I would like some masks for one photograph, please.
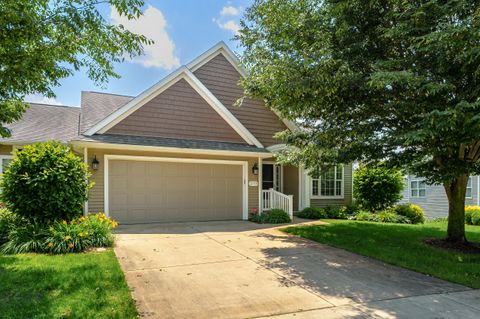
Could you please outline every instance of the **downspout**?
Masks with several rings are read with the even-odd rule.
[[[263,160],[260,156],[258,159],[258,171],[259,169],[258,178],[258,183],[259,201],[258,214],[261,214],[263,209],[263,188],[262,184],[263,178]]]
[[[88,167],[88,148],[85,147],[84,150],[84,162]],[[88,198],[84,203],[84,215],[87,215],[88,213]]]
[[[480,206],[480,177],[478,174],[477,177],[477,206]]]

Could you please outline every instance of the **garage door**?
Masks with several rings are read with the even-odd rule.
[[[242,219],[242,198],[243,184],[242,165],[202,163],[158,162],[144,161],[118,160],[108,160],[108,179],[108,208],[110,215],[121,223],[138,223],[184,221],[227,220]]]

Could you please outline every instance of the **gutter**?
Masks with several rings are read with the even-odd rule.
[[[145,151],[156,152],[177,153],[194,154],[215,155],[234,156],[249,157],[271,158],[273,154],[269,152],[259,152],[237,151],[224,150],[206,149],[199,149],[181,148],[157,146],[132,145],[128,144],[117,144],[82,141],[76,140],[78,141],[71,141],[69,144],[76,146],[83,147],[98,149],[127,150],[134,151]]]

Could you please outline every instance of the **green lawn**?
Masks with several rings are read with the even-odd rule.
[[[465,254],[434,248],[423,243],[422,240],[426,238],[441,238],[445,236],[446,228],[446,222],[433,222],[422,225],[388,224],[368,222],[361,222],[342,220],[325,220],[330,224],[324,225],[290,227],[283,230],[287,232],[322,243],[341,248],[406,268],[447,280],[475,288],[480,288],[480,254]],[[470,241],[480,242],[480,226],[470,226],[466,225],[467,237]]]
[[[113,252],[109,251],[100,253],[85,253],[61,255],[24,254],[18,255],[0,255],[0,318],[134,318],[138,317],[135,306],[121,270]]]

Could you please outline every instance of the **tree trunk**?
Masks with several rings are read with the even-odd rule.
[[[444,186],[448,199],[449,206],[448,217],[448,224],[446,241],[453,243],[462,243],[466,242],[465,229],[465,202],[466,188],[469,176],[467,175],[461,175],[449,183],[445,183]]]

